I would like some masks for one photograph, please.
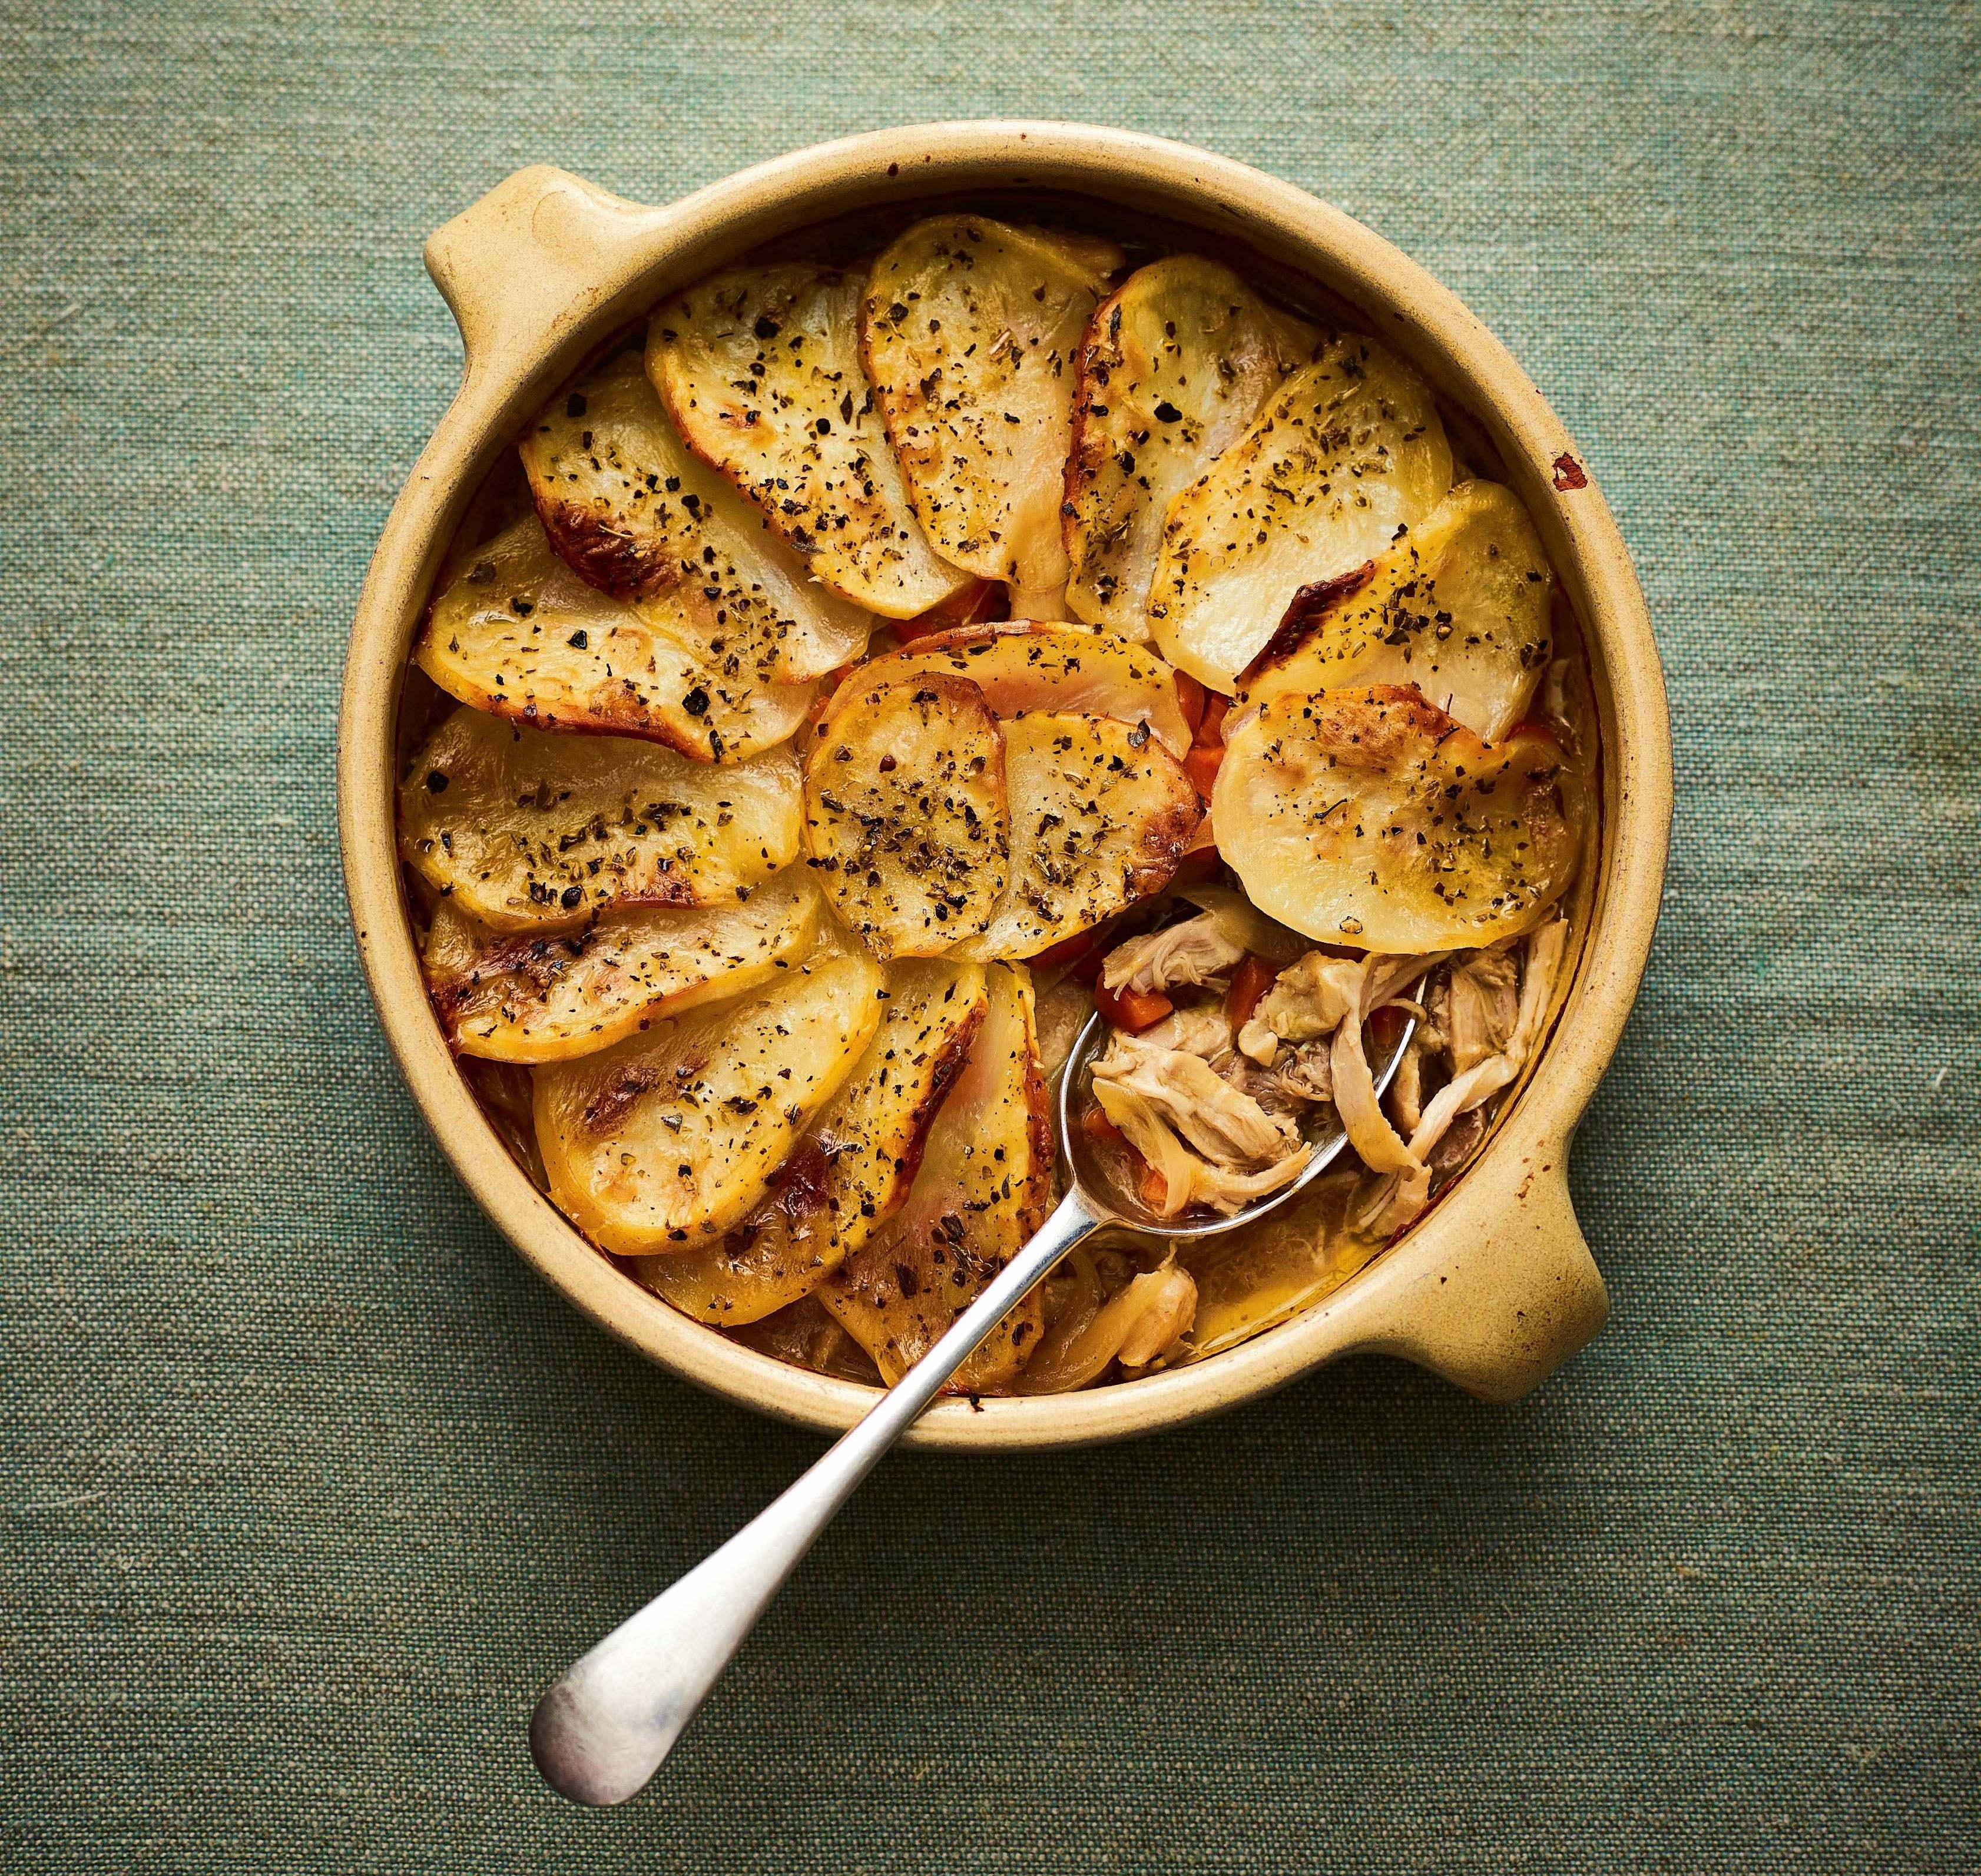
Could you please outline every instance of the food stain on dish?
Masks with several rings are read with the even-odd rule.
[[[778,1360],[877,1385],[899,1377],[1008,1261],[1059,1196],[1048,1103],[1070,1038],[1097,1007],[1112,1028],[1076,1111],[1087,1141],[1153,1217],[1232,1212],[1296,1178],[1318,1128],[1346,1133],[1351,1153],[1283,1213],[1191,1246],[1126,1238],[1071,1258],[1017,1307],[956,1385],[974,1393],[1064,1393],[1211,1358],[1313,1305],[1381,1254],[1460,1179],[1536,1059],[1571,970],[1595,843],[1596,710],[1578,631],[1530,521],[1407,362],[1357,331],[1328,331],[1207,254],[1137,257],[1090,234],[956,212],[880,231],[864,256],[737,265],[679,291],[542,407],[453,544],[413,651],[430,708],[406,738],[398,833],[434,1011],[504,1143],[580,1232],[676,1309]],[[1393,1055],[1413,1022],[1395,1078],[1380,1094],[1370,1065]],[[1564,455],[1555,486],[1586,485]]]

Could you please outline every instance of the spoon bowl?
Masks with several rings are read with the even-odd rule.
[[[1079,1031],[1060,1073],[1055,1106],[1061,1162],[1070,1189],[1080,1191],[1098,1216],[1140,1235],[1183,1242],[1213,1237],[1246,1226],[1290,1199],[1335,1162],[1348,1143],[1347,1133],[1325,1119],[1334,1113],[1331,1106],[1314,1106],[1303,1116],[1301,1131],[1309,1158],[1297,1176],[1287,1185],[1228,1216],[1199,1210],[1164,1219],[1121,1189],[1078,1122],[1075,1109],[1090,1096],[1093,1063],[1110,1034],[1112,1026],[1097,1010]],[[1401,1064],[1417,1026],[1416,1015],[1410,1014],[1393,1048],[1373,1071],[1377,1095],[1386,1093]]]

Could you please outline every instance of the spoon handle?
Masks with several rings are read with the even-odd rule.
[[[594,1646],[542,1695],[531,1720],[531,1749],[545,1781],[568,1799],[592,1806],[614,1805],[631,1798],[649,1781],[775,1593],[856,1486],[1024,1294],[1101,1223],[1074,1187],[1041,1227],[929,1352],[804,1475],[734,1536]]]

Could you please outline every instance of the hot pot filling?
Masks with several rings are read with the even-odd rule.
[[[1368,337],[1311,325],[1200,255],[1129,268],[1105,241],[965,215],[924,220],[852,270],[793,261],[726,271],[661,304],[642,336],[557,393],[521,437],[512,488],[497,479],[464,527],[414,650],[426,707],[402,782],[399,827],[434,1011],[504,1139],[575,1227],[678,1309],[765,1352],[829,1374],[891,1382],[928,1348],[1044,1219],[1060,1190],[1050,1106],[1070,1041],[1097,1006],[1112,1028],[1075,1111],[1113,1181],[1154,1217],[1231,1213],[1299,1179],[1317,1141],[1344,1132],[1351,1150],[1270,1217],[1180,1249],[1130,1236],[1074,1256],[1015,1309],[956,1383],[972,1392],[1061,1392],[1207,1357],[1312,1304],[1380,1252],[1457,1179],[1537,1053],[1565,974],[1567,895],[1589,844],[1594,737],[1574,626],[1520,503],[1460,452],[1427,384]]]

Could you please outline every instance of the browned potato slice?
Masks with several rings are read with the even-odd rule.
[[[901,960],[889,968],[883,1021],[846,1085],[780,1170],[764,1199],[718,1244],[681,1249],[641,1262],[641,1279],[684,1312],[723,1326],[756,1322],[811,1291],[901,1208],[920,1166],[930,1125],[963,1069],[988,1006],[982,967],[942,960]]]
[[[1196,790],[1180,765],[1144,727],[1134,730],[1110,719],[1042,713],[1020,717],[1004,723],[1006,774],[1010,808],[1010,878],[987,928],[958,946],[958,955],[985,960],[1028,958],[1166,886],[1198,827],[1202,812]]]
[[[1428,385],[1367,338],[1348,334],[1330,341],[1319,359],[1291,377],[1245,435],[1171,503],[1149,597],[1152,629],[1166,656],[1208,685],[1227,693],[1269,639],[1298,589],[1347,574],[1387,547],[1399,527],[1419,523],[1451,487],[1453,457]]]
[[[1264,302],[1227,267],[1200,256],[1177,254],[1140,268],[1097,310],[1081,351],[1072,451],[1067,469],[1064,535],[1070,565],[1067,603],[1074,616],[1142,640],[1148,637],[1147,600],[1170,503],[1242,435],[1290,374],[1317,358],[1323,339],[1318,329]]]
[[[503,931],[574,928],[606,905],[712,905],[738,901],[797,857],[801,818],[798,761],[788,745],[724,768],[695,762],[656,743],[610,737],[564,736],[521,727],[464,706],[444,720],[415,754],[400,789],[401,853],[427,881],[474,916]]]
[[[1114,634],[1067,624],[1020,624],[966,627],[920,637],[901,650],[874,659],[844,682],[824,712],[827,720],[870,684],[947,676],[966,679],[978,686],[994,714],[1003,719],[1037,711],[1111,717],[1132,726],[1144,723],[1179,758],[1188,752],[1192,734],[1179,700],[1174,670],[1153,651]]]
[[[966,680],[944,676],[902,684],[862,680],[859,694],[820,729],[805,765],[804,834],[811,864],[842,920],[884,956],[938,956],[988,924],[1007,879],[1009,838],[1004,740],[979,689]]]
[[[1079,345],[1108,278],[1122,258],[1111,244],[1008,225],[977,215],[936,217],[911,227],[882,254],[870,275],[862,317],[863,356],[917,516],[936,550],[952,564],[1010,586],[1014,617],[1057,617],[1067,570],[1060,516]]]
[[[1573,880],[1584,803],[1558,746],[1546,731],[1526,729],[1492,750],[1410,688],[1381,687],[1307,697],[1290,693],[1275,697],[1232,736],[1214,788],[1214,817],[1219,849],[1260,910],[1314,939],[1409,955],[1483,945],[1533,927]]]
[[[844,1084],[879,1024],[884,1008],[882,970],[871,958],[840,952],[794,967],[762,991],[664,1020],[604,1053],[535,1070],[536,1129],[553,1200],[594,1242],[610,1252],[633,1256],[708,1241],[736,1223],[757,1201],[808,1122]]]
[[[823,267],[797,263],[732,271],[708,279],[661,307],[650,329],[647,366],[681,434],[702,457],[725,474],[807,563],[814,576],[849,600],[891,618],[907,619],[937,607],[971,586],[974,576],[941,560],[921,531],[871,393],[860,356],[859,318],[864,281]]]
[[[668,417],[638,354],[623,352],[571,391],[553,398],[523,436],[519,447],[533,497],[553,547],[589,584],[631,605],[697,654],[734,688],[749,684],[808,682],[847,661],[863,649],[874,622],[867,612],[813,582],[804,561],[728,483],[688,448]]]
[[[1030,984],[1023,970],[994,965],[987,971],[987,1010],[964,1069],[929,1132],[921,1165],[902,1209],[821,1286],[817,1295],[873,1358],[890,1385],[921,1358],[1043,1222],[1052,1202],[1053,1150],[1044,1082],[1038,1066]],[[1042,1319],[1036,1291],[1015,1308],[951,1384],[953,1391],[987,1390],[1009,1380],[1037,1343]]]
[[[467,1055],[520,1063],[546,1063],[598,1052],[660,1018],[754,987],[810,951],[824,910],[816,887],[795,872],[759,887],[743,905],[608,909],[580,931],[566,934],[495,932],[448,899],[438,905],[424,949],[423,964],[435,1010],[455,1049]]]
[[[611,732],[659,740],[699,760],[736,760],[789,738],[801,725],[817,687],[763,682],[747,668],[725,675],[723,663],[580,579],[551,548],[541,521],[533,512],[521,517],[468,562],[437,597],[415,648],[415,660],[445,691],[474,707],[542,727]]]
[[[1372,564],[1336,582],[1301,589],[1260,664],[1247,677],[1235,714],[1288,691],[1310,696],[1331,688],[1413,684],[1431,701],[1487,743],[1498,743],[1523,719],[1551,656],[1552,574],[1528,517],[1511,491],[1490,482],[1469,481],[1453,490],[1427,518]]]

